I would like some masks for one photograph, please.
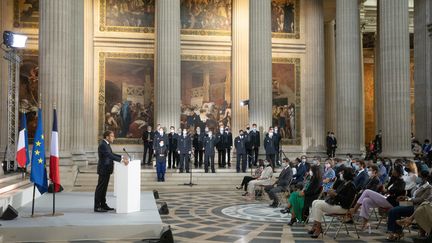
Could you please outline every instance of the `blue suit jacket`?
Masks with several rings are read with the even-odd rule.
[[[357,191],[363,189],[363,187],[367,184],[369,177],[366,169],[363,170],[363,171],[354,178],[353,182],[355,186]]]

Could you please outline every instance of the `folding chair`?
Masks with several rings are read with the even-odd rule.
[[[378,229],[380,226],[383,220],[388,217],[388,211],[391,209],[389,208],[378,208],[378,213],[380,217],[380,218],[377,225],[376,229]]]
[[[345,213],[337,214],[338,213],[330,214],[325,214],[325,216],[329,217],[333,218],[332,219],[326,228],[326,229],[323,234],[323,235],[327,234],[328,231],[333,223],[335,218],[339,219],[340,223],[340,224],[334,237],[334,239],[336,239],[342,227],[342,225],[344,225],[347,233],[349,235],[347,224],[344,220],[345,219],[348,217],[349,217],[349,211],[348,209]],[[355,221],[353,221],[353,225],[358,239],[360,239],[359,235],[357,230]],[[354,197],[352,202],[350,208],[352,208],[356,202],[357,193]],[[325,219],[323,216],[323,220],[325,223]]]
[[[292,177],[288,184],[285,188],[285,190],[284,190],[277,195],[279,204],[278,206],[281,207],[283,205],[283,201],[287,201],[287,200],[290,195],[290,187],[292,181],[293,181]]]

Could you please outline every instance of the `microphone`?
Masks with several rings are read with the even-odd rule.
[[[124,147],[123,150],[127,155],[129,158],[129,160],[131,160],[131,156],[129,154]]]

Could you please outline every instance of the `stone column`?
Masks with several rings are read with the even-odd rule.
[[[250,43],[249,48],[249,119],[250,123],[256,123],[261,131],[267,131],[272,124],[272,50],[271,27],[271,0],[250,0],[249,29],[249,39]]]
[[[232,92],[232,100],[231,104],[232,112],[232,133],[237,134],[238,130],[244,128],[248,121],[248,106],[240,106],[240,102],[249,99],[249,43],[249,11],[249,0],[234,0],[233,3],[232,28]]]
[[[98,143],[98,93],[94,90],[98,90],[98,81],[94,81],[94,68],[93,27],[93,1],[88,1],[84,0],[84,25],[83,27],[84,35],[83,49],[84,53],[84,68],[83,72],[84,76],[84,89],[83,93],[84,97],[84,106],[83,115],[86,120],[84,128],[83,126],[84,133],[84,137],[83,141],[88,162],[97,162],[96,154]]]
[[[361,76],[360,37],[359,9],[358,0],[336,0],[336,79],[337,87],[336,91],[338,96],[337,109],[337,114],[338,118],[337,125],[337,131],[336,135],[338,139],[338,146],[337,153],[342,154],[360,154],[361,123],[362,119],[361,113],[363,112],[361,104],[362,92]]]
[[[59,137],[59,149],[61,165],[70,162],[71,154],[70,150],[71,146],[71,138],[73,129],[71,102],[73,98],[71,80],[72,82],[72,71],[73,61],[72,42],[75,38],[71,28],[72,8],[72,1],[66,0],[40,0],[40,7],[39,51],[39,89],[42,96],[42,103],[45,140],[45,149],[49,149],[49,138],[52,130],[53,114],[53,105],[56,105],[57,110]]]
[[[415,135],[422,143],[425,138],[432,139],[432,82],[432,41],[427,25],[428,23],[432,23],[432,2],[429,0],[416,0],[414,3],[414,64],[415,68],[414,72],[415,88]]]
[[[181,76],[180,70],[181,66],[180,49],[180,0],[158,0],[156,3],[156,54],[155,61],[156,65],[155,94],[155,106],[156,124],[160,123],[163,126],[168,127],[173,124],[177,129],[180,125],[181,86]]]
[[[380,45],[379,53],[380,63],[380,90],[380,99],[381,103],[380,107],[381,119],[379,122],[379,127],[383,133],[383,147],[382,156],[395,157],[411,157],[413,156],[410,150],[410,135],[411,131],[410,126],[411,121],[410,116],[410,69],[409,64],[410,60],[409,45],[409,35],[408,0],[381,0],[379,5],[380,33],[379,39]]]
[[[325,115],[326,113],[325,124],[326,132],[331,131],[336,132],[337,123],[336,98],[336,76],[335,43],[335,21],[331,20],[324,23],[325,47],[324,51],[325,59],[325,90],[326,110]]]
[[[326,133],[325,128],[325,96],[324,49],[324,30],[323,7],[323,0],[309,0],[304,2],[306,25],[306,42],[305,73],[304,91],[307,92],[304,99],[305,107],[304,123],[305,125],[305,136],[303,144],[305,147],[306,152],[315,153],[320,153],[324,152],[325,146],[325,137]]]
[[[72,120],[73,124],[72,131],[72,145],[71,150],[74,162],[86,165],[85,164],[87,159],[85,155],[84,145],[84,120],[85,116],[83,116],[84,112],[84,0],[75,0],[71,2],[72,6],[72,18],[71,25],[74,38],[72,44],[73,56],[71,88],[72,97]]]

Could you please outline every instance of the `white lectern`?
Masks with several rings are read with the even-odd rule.
[[[131,160],[127,166],[122,163],[115,162],[114,175],[114,194],[116,197],[116,213],[127,213],[136,212],[140,211],[141,179],[140,177],[141,173],[141,160]]]

